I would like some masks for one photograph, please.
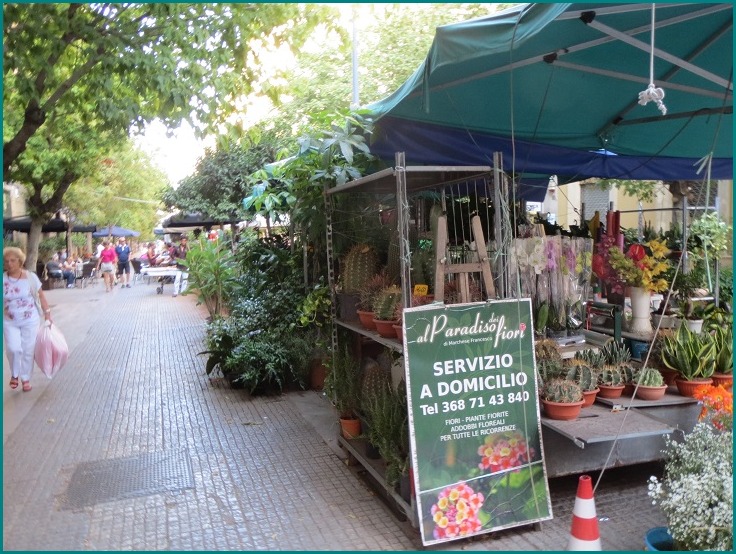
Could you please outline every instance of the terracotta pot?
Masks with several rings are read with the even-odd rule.
[[[583,408],[589,407],[593,405],[594,401],[600,390],[601,389],[597,388],[591,391],[583,391],[584,401]]]
[[[400,324],[394,324],[393,327],[397,339],[401,342],[403,342],[403,326]]]
[[[348,439],[354,439],[359,437],[361,433],[361,426],[359,418],[340,418],[341,431],[343,438]]]
[[[397,320],[380,320],[374,319],[373,321],[375,328],[379,334],[381,336],[385,338],[396,338],[396,332],[393,327],[396,324]]]
[[[720,385],[727,389],[732,389],[733,374],[714,373],[711,377],[713,381],[713,385],[716,386]]]
[[[657,400],[663,397],[667,389],[667,385],[657,386],[649,386],[639,385],[639,386],[636,392],[636,397],[643,400]]]
[[[374,312],[367,311],[357,310],[357,312],[361,325],[365,328],[371,330],[376,330],[376,326],[373,322]]]
[[[542,400],[542,404],[546,416],[551,419],[560,420],[575,420],[579,415],[585,401],[581,401],[572,403],[562,403]]]
[[[667,368],[659,368],[658,370],[662,376],[664,380],[664,384],[668,386],[675,384],[675,379],[678,377],[679,373],[678,371]]]
[[[677,378],[675,381],[679,394],[683,396],[690,397],[694,397],[695,392],[698,387],[702,385],[707,385],[712,384],[713,380],[710,378],[705,379],[701,378],[688,381],[688,380],[681,379]]]
[[[598,385],[600,392],[598,393],[598,397],[603,398],[607,398],[612,399],[621,397],[622,393],[624,389],[624,385],[616,386]]]
[[[322,391],[324,387],[324,383],[327,372],[327,368],[324,364],[322,359],[313,359],[310,369],[310,389],[317,391]]]
[[[635,384],[629,383],[628,383],[624,385],[624,388],[622,392],[622,395],[626,396],[630,396],[630,397],[634,395],[635,388]]]

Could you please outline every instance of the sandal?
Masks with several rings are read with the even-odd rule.
[[[29,381],[23,381],[22,384],[22,390],[25,392],[31,391],[32,389],[32,387]]]
[[[16,389],[18,386],[18,378],[16,377],[11,377],[9,384],[9,387],[12,389]]]

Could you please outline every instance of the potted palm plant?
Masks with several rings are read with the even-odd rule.
[[[680,394],[684,396],[693,396],[698,385],[713,383],[711,377],[715,368],[715,342],[709,334],[701,334],[690,331],[686,326],[681,326],[675,335],[669,337],[665,337],[662,350],[662,360],[665,365],[679,373],[679,377],[674,380]]]

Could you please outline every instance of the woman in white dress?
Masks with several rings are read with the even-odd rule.
[[[11,370],[10,389],[17,389],[19,378],[24,392],[31,391],[30,379],[33,367],[36,340],[41,313],[46,320],[51,320],[51,312],[46,298],[41,288],[41,283],[36,274],[23,269],[26,257],[21,249],[14,247],[6,247],[3,251],[4,270],[3,277],[3,331],[7,355]]]

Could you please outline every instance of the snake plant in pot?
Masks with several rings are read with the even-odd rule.
[[[714,339],[708,333],[701,334],[690,331],[687,327],[681,326],[675,335],[665,338],[661,354],[663,363],[668,367],[679,372],[680,377],[675,380],[679,393],[684,396],[693,396],[696,386],[713,383],[711,377],[714,371],[716,355]]]

